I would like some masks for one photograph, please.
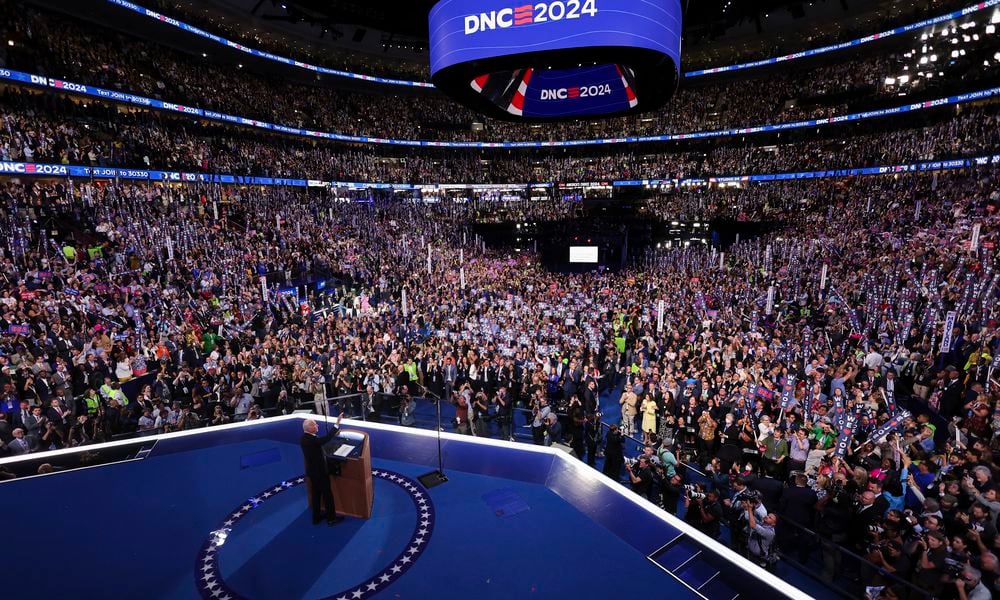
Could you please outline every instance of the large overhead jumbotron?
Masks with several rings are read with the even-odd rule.
[[[679,0],[556,0],[522,4],[516,0],[440,0],[429,13],[429,31],[432,80],[436,86],[464,104],[488,116],[511,120],[544,121],[611,116],[659,109],[673,94],[679,80],[682,16]]]

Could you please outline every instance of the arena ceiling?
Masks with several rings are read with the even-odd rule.
[[[437,0],[262,0],[257,11],[277,19],[325,20],[332,25],[347,23],[366,26],[405,36],[426,37],[427,14]],[[686,11],[685,29],[713,29],[723,33],[728,28],[749,20],[753,21],[773,11],[786,10],[793,16],[804,15],[807,5],[823,2],[838,3],[848,9],[848,0],[680,0]]]

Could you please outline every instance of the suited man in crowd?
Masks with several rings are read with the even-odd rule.
[[[317,436],[318,426],[316,422],[310,419],[303,422],[303,434],[300,439],[300,444],[303,454],[306,475],[309,479],[311,484],[312,520],[314,525],[320,523],[324,516],[320,507],[325,505],[327,509],[326,520],[329,525],[334,525],[344,520],[337,515],[333,496],[329,481],[329,473],[326,456],[323,451],[323,446],[339,433],[339,428],[343,414],[337,417],[335,425],[322,437]]]
[[[41,442],[41,438],[44,433],[47,419],[43,414],[42,406],[34,406],[30,414],[24,422],[25,434],[29,445],[32,451],[38,451]]]
[[[457,367],[455,363],[454,358],[449,356],[445,359],[445,363],[443,371],[444,387],[444,398],[451,398],[454,390],[457,379]]]
[[[805,474],[797,473],[792,477],[792,482],[784,490],[779,501],[779,513],[791,523],[784,521],[777,528],[778,539],[783,546],[799,553],[800,560],[808,556],[809,546],[808,541],[800,528],[793,526],[794,523],[810,529],[814,527],[813,521],[818,500],[816,492],[808,486],[808,480]]]
[[[13,440],[7,444],[7,450],[12,455],[21,455],[29,453],[30,449],[28,441],[25,437],[23,429],[17,428],[13,430]]]

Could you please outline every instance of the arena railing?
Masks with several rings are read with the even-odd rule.
[[[1000,0],[985,0],[962,9],[855,39],[813,49],[747,62],[684,72],[685,79],[715,74],[741,71],[828,54],[847,49],[851,49],[977,13],[999,5]],[[186,32],[259,58],[314,72],[379,84],[425,88],[435,88],[431,82],[396,79],[365,75],[313,65],[305,62],[285,57],[238,43],[126,0],[106,0],[110,3]]]
[[[1000,87],[996,87],[904,105],[822,118],[753,126],[672,134],[554,141],[475,142],[393,139],[374,136],[361,136],[319,131],[273,123],[146,97],[9,69],[0,69],[0,80],[14,82],[21,85],[38,86],[113,102],[191,116],[226,124],[266,130],[295,137],[361,144],[387,146],[450,148],[546,148],[674,142],[712,139],[815,128],[913,113],[942,107],[986,100],[1000,95]]]

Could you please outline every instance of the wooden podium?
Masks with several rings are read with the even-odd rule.
[[[365,432],[341,430],[337,439],[344,438],[359,443],[360,451],[356,450],[348,457],[343,459],[327,459],[339,462],[342,472],[338,475],[330,475],[328,483],[331,487],[338,514],[363,519],[371,518],[373,502],[373,485],[369,439]],[[307,490],[310,503],[312,498],[311,489],[312,481],[307,477]]]

